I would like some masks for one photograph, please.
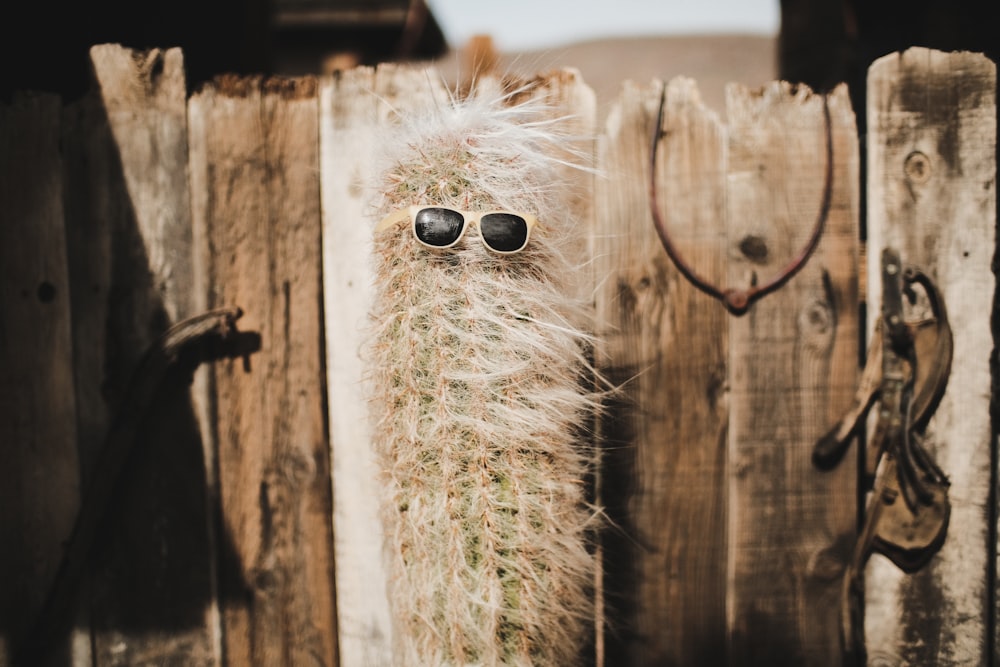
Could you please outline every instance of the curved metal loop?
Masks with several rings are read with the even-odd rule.
[[[823,107],[826,136],[826,169],[823,194],[819,213],[812,234],[805,247],[784,267],[773,277],[762,284],[753,284],[745,289],[729,287],[721,289],[700,276],[682,257],[677,247],[671,239],[659,209],[656,182],[656,161],[659,142],[661,136],[667,86],[663,86],[656,122],[652,136],[650,152],[651,157],[650,168],[649,200],[655,226],[664,249],[682,275],[697,288],[721,302],[730,313],[737,316],[745,314],[754,302],[784,285],[802,268],[817,246],[824,230],[832,199],[833,157],[832,125],[827,95],[823,94]]]

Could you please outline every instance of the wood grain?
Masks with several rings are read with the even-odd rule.
[[[838,626],[840,580],[856,530],[855,468],[849,459],[832,472],[820,472],[811,465],[812,445],[850,404],[857,375],[857,326],[858,160],[854,120],[845,86],[830,95],[835,160],[831,209],[821,243],[802,271],[779,291],[760,300],[745,317],[730,320],[729,375],[730,392],[729,469],[729,579],[728,624],[732,642],[730,664],[782,664],[841,665]],[[761,282],[768,280],[805,245],[819,213],[825,168],[822,97],[777,81],[756,91],[733,85],[728,89],[727,256],[729,285],[746,286],[756,274]]]
[[[59,147],[61,104],[55,96],[26,94],[0,105],[0,214],[0,366],[0,540],[0,664],[6,664],[40,609],[64,552],[63,544],[69,538],[80,498],[70,312],[70,294],[63,215],[62,165]],[[53,652],[65,651],[65,637],[51,637]]]
[[[649,150],[660,89],[626,83],[600,140],[600,171],[595,193],[595,257],[599,370],[621,388],[601,425],[604,440],[603,497],[613,524],[604,540],[608,605],[607,664],[723,664],[725,659],[726,525],[726,456],[727,408],[726,367],[727,317],[723,309],[684,280],[665,255],[653,226],[648,203]],[[703,106],[693,80],[677,79],[669,83],[657,182],[664,219],[686,254],[703,274],[717,279],[724,272],[725,196],[725,130],[717,116]]]
[[[426,87],[416,72],[384,67],[377,71],[361,67],[322,81],[321,97],[321,155],[323,230],[323,256],[333,496],[333,520],[337,571],[338,632],[343,666],[389,666],[392,661],[392,634],[390,610],[386,590],[387,577],[382,551],[382,525],[379,513],[377,470],[372,449],[362,355],[372,295],[371,238],[367,202],[371,194],[367,189],[373,168],[371,153],[365,149],[377,140],[378,125],[394,104],[418,105],[424,97],[412,94],[409,100],[400,94],[400,89],[421,89]]]
[[[155,277],[155,287],[163,296],[167,318],[173,322],[192,316],[194,309],[192,237],[190,202],[186,170],[188,155],[186,136],[186,86],[183,55],[179,49],[135,51],[107,43],[91,48],[91,59],[111,130],[118,145],[122,170],[137,225],[144,241],[150,270]]]
[[[997,630],[986,622],[997,617],[989,611],[991,558],[996,555],[995,533],[988,524],[991,498],[991,450],[996,446],[991,433],[990,413],[992,336],[990,314],[995,298],[995,278],[991,270],[996,241],[996,67],[988,58],[972,53],[945,53],[918,48],[884,57],[870,67],[868,80],[869,302],[880,302],[881,284],[877,263],[882,247],[897,247],[905,263],[918,265],[934,279],[943,292],[954,336],[954,358],[948,388],[929,427],[926,445],[951,480],[950,497],[952,508],[947,538],[939,554],[920,572],[906,576],[879,555],[872,558],[866,572],[866,639],[870,662],[887,665],[925,664],[946,665],[990,664]]]
[[[87,602],[81,605],[92,615],[93,655],[98,664],[182,659],[190,665],[216,664],[219,657],[210,616],[214,600],[207,486],[200,428],[185,381],[165,383],[157,394],[122,469],[101,459],[112,425],[124,419],[116,414],[132,399],[129,388],[142,357],[156,338],[178,319],[193,316],[192,233],[187,168],[186,88],[183,57],[179,49],[135,51],[115,45],[100,45],[90,51],[96,85],[91,95],[67,110],[63,139],[67,165],[67,230],[72,287],[74,338],[81,458],[88,491],[112,497],[112,510],[103,519],[99,543],[93,551]]]
[[[245,312],[241,328],[261,335],[261,351],[241,361],[216,363],[214,375],[214,406],[223,537],[233,550],[220,564],[220,601],[226,663],[248,665],[337,665],[334,598],[329,449],[324,416],[323,358],[320,247],[319,143],[317,84],[313,78],[271,80],[225,77],[199,91],[189,102],[192,189],[196,237],[201,242],[209,305],[238,304]]]

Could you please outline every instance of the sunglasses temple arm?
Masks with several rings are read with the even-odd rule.
[[[402,222],[411,216],[410,208],[397,210],[391,213],[380,222],[375,228],[373,233],[377,234],[386,230]]]

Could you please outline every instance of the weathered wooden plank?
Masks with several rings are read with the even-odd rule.
[[[989,560],[996,551],[989,525],[991,485],[990,356],[994,346],[990,326],[996,284],[991,268],[996,242],[996,66],[979,54],[938,52],[916,47],[875,61],[868,73],[868,175],[869,303],[880,304],[881,284],[877,261],[884,246],[897,247],[904,262],[922,267],[942,288],[954,336],[954,359],[946,393],[928,429],[926,445],[950,479],[951,518],[947,538],[939,554],[920,572],[906,576],[881,556],[872,557],[866,572],[866,640],[870,663],[892,665],[917,664],[954,665],[989,664],[989,645],[996,645],[996,627],[988,627],[990,591]]]
[[[63,189],[59,143],[61,103],[55,96],[21,95],[8,104],[0,104],[0,334],[0,496],[0,642],[0,664],[7,664],[41,609],[47,591],[57,571],[78,508],[80,487],[77,447],[70,312],[70,291],[63,217]],[[65,637],[51,637],[53,653],[65,655]]]
[[[608,121],[599,152],[601,176],[596,183],[595,270],[597,274],[598,365],[602,373],[622,388],[601,424],[604,441],[603,494],[611,520],[622,530],[610,529],[605,538],[609,627],[607,639],[608,664],[637,665],[672,664],[723,664],[725,657],[726,525],[726,311],[699,292],[678,273],[661,246],[650,215],[648,194],[650,145],[661,89],[626,83]],[[705,275],[716,280],[724,275],[725,193],[725,130],[717,116],[702,105],[695,82],[677,78],[667,86],[657,184],[663,219],[687,258]]]
[[[839,665],[842,661],[838,633],[840,580],[856,531],[855,468],[849,459],[832,472],[819,472],[811,463],[812,445],[851,402],[857,374],[857,313],[858,161],[854,120],[845,86],[830,95],[834,164],[831,207],[821,242],[803,270],[780,290],[756,303],[745,317],[730,320],[729,541],[729,628],[731,635],[730,664],[784,664]],[[751,284],[754,273],[760,283],[769,280],[805,246],[820,211],[826,166],[823,97],[776,81],[755,92],[735,85],[727,90],[729,125],[727,281],[738,288]]]
[[[76,399],[78,408],[77,425],[82,480],[90,478],[110,422],[112,405],[108,395],[101,392],[101,383],[109,381],[108,355],[115,355],[107,346],[110,284],[112,280],[114,230],[124,226],[123,220],[131,214],[114,143],[102,103],[97,95],[91,94],[64,109],[63,133],[66,215],[66,231],[70,284]],[[116,388],[113,395],[120,395],[122,386],[127,380],[120,369],[116,378],[108,384],[108,389]]]
[[[379,119],[384,118],[392,104],[414,105],[426,102],[413,92],[408,99],[398,88],[419,90],[424,82],[414,82],[415,73],[382,67],[378,74],[371,68],[357,68],[323,80],[321,92],[321,149],[324,289],[326,325],[329,416],[332,450],[333,520],[337,571],[338,632],[341,660],[344,667],[390,665],[392,661],[392,628],[386,589],[387,576],[382,551],[383,530],[379,513],[379,491],[368,417],[362,353],[372,297],[371,252],[371,226],[368,222],[368,180],[373,169],[370,147],[377,140]],[[390,95],[384,105],[375,93],[377,84],[380,95]]]
[[[329,453],[324,416],[320,234],[319,150],[317,84],[314,78],[278,80],[226,77],[206,87],[189,102],[192,193],[197,238],[202,239],[209,306],[237,304],[246,312],[241,328],[261,334],[261,350],[243,361],[219,362],[214,369],[214,412],[217,421],[219,490],[225,538],[234,552],[221,563],[220,592],[226,662],[243,665],[304,664],[337,664],[335,625]]]
[[[67,229],[72,287],[77,399],[80,405],[80,448],[87,488],[87,511],[107,514],[85,524],[102,527],[101,542],[92,551],[92,569],[84,607],[91,615],[94,659],[99,663],[118,664],[181,658],[186,664],[217,664],[219,656],[211,618],[213,589],[204,458],[198,424],[184,380],[165,383],[146,406],[131,405],[136,368],[150,344],[176,320],[193,315],[192,235],[187,176],[186,95],[183,59],[179,49],[134,52],[116,45],[101,45],[91,50],[96,92],[66,112]],[[148,410],[129,460],[108,460],[104,447],[119,409]]]
[[[162,294],[167,318],[176,321],[192,315],[194,310],[192,236],[189,192],[186,172],[187,158],[186,88],[183,56],[180,49],[133,51],[111,43],[91,48],[91,59],[111,130],[118,145],[122,171],[137,225],[144,241],[150,270],[155,277],[154,287]]]

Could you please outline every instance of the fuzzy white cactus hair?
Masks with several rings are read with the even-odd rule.
[[[420,246],[405,223],[376,235],[374,246],[376,286],[370,356],[375,448],[384,476],[383,506],[397,665],[574,665],[592,630],[592,604],[594,511],[585,498],[592,452],[581,435],[595,404],[587,379],[586,309],[578,297],[580,269],[568,258],[582,259],[582,227],[567,202],[574,196],[561,177],[574,160],[563,126],[531,84],[505,93],[501,84],[482,82],[468,98],[435,105],[415,115],[398,114],[395,129],[385,134],[374,190],[373,218],[419,203],[476,211],[502,209],[532,214],[540,221],[524,251],[499,256],[484,248],[473,225],[457,246],[441,252]]]

